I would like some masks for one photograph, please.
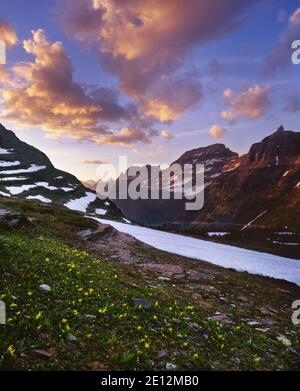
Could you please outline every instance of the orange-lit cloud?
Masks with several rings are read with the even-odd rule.
[[[77,82],[73,78],[71,61],[60,42],[49,42],[43,30],[32,31],[32,38],[23,42],[23,49],[34,57],[34,62],[22,62],[17,64],[10,70],[9,77],[2,81],[2,87],[0,91],[0,98],[3,109],[1,116],[13,123],[32,126],[39,126],[45,130],[48,138],[58,138],[64,136],[80,139],[84,139],[99,143],[114,143],[129,146],[136,141],[149,142],[145,132],[126,129],[119,131],[111,131],[106,124],[130,118],[130,114],[117,103],[117,98],[109,89],[100,87],[87,88]]]
[[[7,46],[11,46],[16,44],[17,42],[17,35],[13,27],[4,20],[0,18],[0,40],[4,42]]]
[[[163,138],[168,139],[172,139],[174,137],[172,133],[168,130],[162,130],[161,133],[160,133]]]
[[[103,65],[111,72],[118,76],[122,91],[137,100],[145,116],[163,122],[174,121],[186,110],[202,99],[201,86],[197,75],[190,75],[185,79],[177,75],[182,66],[187,66],[187,56],[190,50],[197,45],[227,34],[238,26],[238,16],[248,5],[253,4],[255,0],[191,0],[187,1],[181,0],[58,0],[58,10],[62,26],[67,33],[82,43],[98,47],[99,57]],[[180,88],[184,85],[183,94]]]
[[[225,129],[219,125],[215,124],[210,128],[209,132],[211,136],[218,140],[221,140],[223,138],[225,131]]]
[[[250,87],[244,91],[240,92],[235,92],[229,89],[226,89],[223,94],[225,102],[226,110],[222,111],[221,118],[229,121],[230,122],[234,121],[242,117],[250,119],[256,119],[264,115],[271,105],[270,96],[269,98],[270,88],[265,85],[261,86],[257,85],[256,86]]]

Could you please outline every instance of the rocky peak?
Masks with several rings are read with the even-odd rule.
[[[277,165],[284,164],[290,160],[299,157],[300,153],[300,132],[286,131],[281,125],[278,130],[269,136],[265,137],[261,142],[253,144],[250,149],[248,154],[250,162],[260,162]]]

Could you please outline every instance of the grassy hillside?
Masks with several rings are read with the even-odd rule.
[[[7,310],[7,325],[0,325],[0,369],[46,370],[55,369],[149,369],[225,369],[285,369],[296,368],[299,357],[299,329],[291,324],[291,302],[300,297],[300,289],[290,284],[223,269],[172,255],[136,243],[133,247],[133,253],[139,256],[134,263],[124,262],[121,256],[117,258],[103,247],[103,251],[77,236],[80,230],[96,227],[96,223],[63,208],[45,207],[38,203],[25,201],[0,200],[0,210],[10,211],[10,216],[0,219],[0,264],[1,282],[0,299],[6,302]],[[155,262],[164,266],[171,264],[194,272],[196,278],[190,279],[185,275],[157,274],[154,268],[146,268]],[[145,299],[152,304],[150,309],[133,305],[133,298]],[[51,288],[50,292],[41,291],[40,284],[48,284]],[[290,342],[290,346],[283,342],[282,335]]]

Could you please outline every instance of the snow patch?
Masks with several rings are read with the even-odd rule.
[[[11,197],[11,195],[3,192],[1,191],[0,190],[0,195],[4,196],[5,197]]]
[[[29,179],[25,177],[3,177],[5,178],[0,178],[0,182],[3,181],[23,181]]]
[[[105,215],[107,212],[107,210],[101,208],[97,208],[96,210],[95,208],[95,213],[99,215]]]
[[[11,194],[15,195],[20,194],[31,189],[36,187],[36,185],[23,185],[19,186],[15,186],[7,187],[6,188]]]
[[[250,273],[288,281],[295,283],[300,287],[300,264],[299,260],[282,257],[271,254],[249,250],[237,247],[194,238],[137,226],[97,218],[93,218],[102,223],[111,225],[118,230],[131,235],[143,242],[161,250],[180,255],[204,261],[227,268],[232,268],[238,271],[245,271]]]
[[[96,194],[86,192],[86,196],[79,198],[80,199],[70,200],[68,203],[64,204],[67,208],[78,211],[85,212],[87,208],[90,203],[95,201],[96,199]]]
[[[41,195],[37,195],[35,196],[30,196],[26,197],[26,199],[31,200],[38,200],[44,203],[49,203],[53,202],[49,199]]]
[[[20,162],[18,161],[0,161],[0,167],[5,167],[16,166],[20,165]]]
[[[3,155],[11,154],[12,152],[12,150],[8,150],[4,148],[0,148],[0,154]]]
[[[48,182],[36,182],[36,185],[39,187],[43,187],[48,189],[49,190],[57,190],[58,188],[54,186],[50,186]]]
[[[227,234],[229,234],[229,232],[209,232],[207,233],[209,237],[214,236],[223,236]]]
[[[5,171],[1,171],[1,174],[18,174],[29,173],[36,172],[42,170],[46,168],[46,166],[38,166],[34,164],[33,164],[27,169],[11,170]]]

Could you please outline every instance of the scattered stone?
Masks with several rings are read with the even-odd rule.
[[[277,290],[282,293],[291,294],[291,291],[286,289],[278,288]]]
[[[146,300],[137,298],[133,298],[131,302],[132,304],[132,306],[142,306],[143,308],[147,310],[151,309],[152,305],[151,302],[150,302]]]
[[[171,278],[175,277],[176,275],[183,276],[184,276],[184,270],[181,266],[172,264],[164,264],[152,263],[148,263],[146,264],[142,264],[141,266],[146,270],[147,270],[162,274],[164,277]]]
[[[260,322],[256,321],[249,321],[246,323],[250,326],[256,326],[260,325]]]
[[[168,357],[168,353],[165,351],[164,350],[160,351],[157,355],[157,358],[160,360],[162,360]]]
[[[158,279],[159,280],[163,282],[167,282],[171,280],[170,278],[162,276],[159,276]]]
[[[265,333],[269,331],[270,329],[265,328],[267,329],[259,328],[255,328],[255,330],[261,332]]]
[[[69,342],[73,342],[77,341],[77,339],[72,333],[68,333],[66,336],[67,341]]]
[[[207,292],[217,292],[217,290],[214,286],[204,285],[199,285],[198,289],[199,287],[199,289],[204,291]]]
[[[263,319],[259,322],[263,325],[266,326],[272,326],[274,325],[274,321],[273,321],[270,319]]]
[[[178,367],[174,364],[170,363],[166,363],[166,370],[175,371],[177,368]]]
[[[199,280],[201,275],[200,272],[196,271],[191,269],[192,270],[187,270],[186,275],[187,275],[187,279],[193,281]]]
[[[85,313],[84,317],[90,319],[94,320],[94,319],[98,318],[94,315],[86,314]]]
[[[34,352],[35,353],[40,357],[46,359],[48,359],[52,357],[52,354],[50,352],[40,349],[35,349]]]
[[[188,324],[188,327],[191,329],[201,329],[201,328],[198,323],[194,322],[192,322]]]
[[[46,284],[41,284],[43,285],[40,285],[39,289],[43,292],[49,292],[51,291],[51,287],[50,286]]]
[[[233,325],[234,323],[229,317],[228,315],[223,313],[217,312],[212,316],[207,319],[210,320],[217,321],[225,325]]]
[[[292,344],[290,340],[285,336],[280,334],[281,335],[277,336],[277,340],[283,343],[285,346],[290,347]]]

